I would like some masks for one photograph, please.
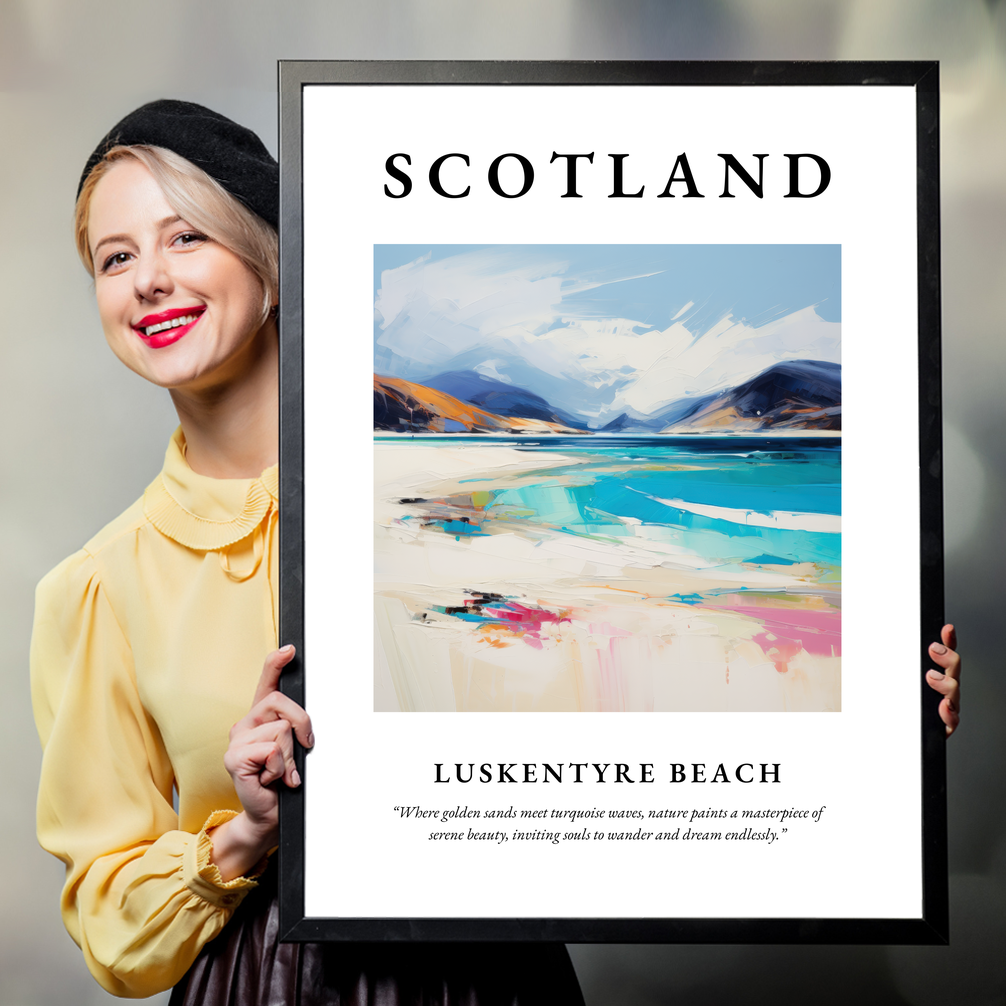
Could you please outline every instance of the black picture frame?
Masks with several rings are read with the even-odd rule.
[[[527,62],[281,61],[279,67],[281,198],[280,221],[281,455],[280,496],[281,514],[280,641],[298,646],[297,657],[283,675],[282,690],[310,711],[309,652],[304,649],[304,534],[304,485],[302,129],[302,94],[307,85],[418,84],[518,87],[525,85],[618,85],[787,87],[797,86],[914,87],[916,112],[918,295],[921,636],[917,643],[923,724],[921,728],[922,814],[918,832],[923,865],[921,917],[908,919],[797,918],[322,918],[305,916],[305,806],[311,795],[310,759],[299,749],[296,756],[304,786],[281,792],[281,836],[279,852],[280,926],[285,941],[488,941],[872,944],[937,944],[949,942],[944,728],[937,715],[938,697],[924,682],[928,642],[939,638],[944,606],[943,582],[940,333],[939,90],[937,62]]]

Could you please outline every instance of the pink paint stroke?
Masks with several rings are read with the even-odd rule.
[[[802,650],[814,655],[841,656],[841,610],[827,612],[739,605],[717,605],[716,607],[757,618],[766,630],[753,637],[753,641],[759,644],[780,673],[788,671],[788,662]]]

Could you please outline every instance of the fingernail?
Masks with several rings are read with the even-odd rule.
[[[945,676],[944,674],[931,668],[928,672],[928,675],[935,680],[942,680]]]
[[[930,648],[932,652],[939,654],[944,654],[947,652],[947,648],[943,644],[939,643],[933,643]]]
[[[294,787],[299,787],[301,784],[301,779],[298,771],[294,769],[291,776],[292,783]]]
[[[313,732],[310,732],[307,737],[306,742],[306,747],[313,747],[315,743],[315,738]]]
[[[294,648],[292,644],[287,644],[281,648],[279,652],[285,655],[292,652]]]

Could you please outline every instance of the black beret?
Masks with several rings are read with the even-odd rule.
[[[228,118],[198,104],[174,99],[161,99],[144,105],[129,114],[111,129],[91,155],[83,171],[78,188],[78,196],[89,173],[113,146],[147,145],[167,148],[198,166],[252,211],[276,228],[279,217],[279,166],[255,133]]]

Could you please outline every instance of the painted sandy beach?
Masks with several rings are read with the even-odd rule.
[[[391,711],[838,711],[841,703],[841,451],[838,437],[619,437],[375,436],[375,709]]]

